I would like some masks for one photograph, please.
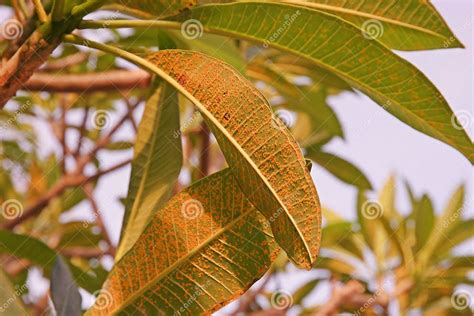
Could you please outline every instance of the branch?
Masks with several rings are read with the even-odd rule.
[[[33,74],[23,87],[23,89],[33,91],[68,92],[76,92],[80,93],[102,91],[129,90],[136,88],[144,88],[148,87],[151,81],[151,77],[147,72],[140,70],[135,71],[121,70],[113,70],[104,72],[80,74],[53,74],[40,72]]]
[[[0,109],[9,99],[16,94],[16,91],[22,88],[24,84],[32,75],[48,58],[56,47],[61,43],[63,34],[71,31],[80,20],[80,17],[67,19],[68,21],[60,24],[56,22],[53,29],[51,22],[44,23],[37,28],[29,37],[2,66],[0,70]]]
[[[42,72],[55,71],[62,70],[71,66],[79,64],[83,62],[87,59],[89,55],[87,53],[83,52],[79,52],[62,58],[57,60],[51,60],[47,62],[44,66],[39,69]]]
[[[127,160],[109,168],[98,172],[91,176],[87,176],[74,174],[65,176],[53,185],[50,190],[24,210],[22,215],[11,220],[3,223],[0,225],[0,229],[11,229],[25,220],[40,213],[42,209],[46,207],[52,199],[61,195],[67,189],[72,187],[81,186],[87,183],[95,180],[101,176],[114,171],[128,164],[131,161]]]

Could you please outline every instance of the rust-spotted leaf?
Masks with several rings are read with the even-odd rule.
[[[197,182],[171,199],[166,206],[157,212],[132,249],[114,266],[101,293],[107,293],[107,304],[98,299],[89,312],[92,315],[131,314],[156,315],[195,315],[211,313],[232,300],[236,299],[266,272],[280,251],[272,235],[268,222],[245,197],[231,171],[227,169]]]
[[[301,267],[310,269],[315,261],[319,248],[321,224],[320,205],[316,190],[305,164],[304,158],[296,142],[282,122],[273,115],[268,102],[255,87],[233,68],[216,59],[200,53],[178,50],[166,50],[148,56],[148,60],[173,80],[177,81],[176,85],[197,106],[216,137],[230,167],[244,193],[271,223],[272,229],[276,239],[291,260]]]

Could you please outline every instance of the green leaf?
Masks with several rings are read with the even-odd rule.
[[[363,174],[361,170],[351,163],[333,154],[314,149],[307,148],[306,156],[318,164],[339,179],[344,182],[350,185],[353,185],[359,188],[359,190],[371,190],[372,186],[370,182],[367,177]]]
[[[357,197],[356,210],[357,208],[357,221],[360,226],[362,235],[363,235],[365,241],[371,250],[373,251],[378,247],[377,242],[380,237],[381,229],[382,229],[380,223],[375,219],[380,216],[382,211],[383,213],[383,210],[378,203],[379,202],[368,200],[363,191],[359,191]]]
[[[351,265],[347,262],[341,259],[336,258],[332,258],[320,256],[317,260],[316,265],[316,269],[326,269],[332,272],[333,273],[341,274],[342,275],[352,275],[356,270],[356,268]]]
[[[448,242],[447,238],[451,238],[449,231],[460,222],[463,208],[464,194],[464,186],[460,185],[453,193],[442,214],[436,221],[433,231],[425,245],[419,252],[418,261],[419,269],[422,270],[426,264],[431,261],[432,256],[438,251],[443,244],[453,245]]]
[[[8,231],[0,230],[0,253],[5,253],[30,260],[35,265],[37,265],[45,269],[47,273],[51,272],[57,256],[58,254],[41,241],[32,237],[25,235],[16,234]],[[71,270],[74,277],[79,286],[92,293],[100,288],[101,285],[95,277],[73,265],[70,265]]]
[[[366,36],[371,36],[391,48],[399,50],[418,50],[455,47],[464,47],[451,31],[443,19],[429,1],[412,0],[396,1],[398,0],[387,1],[371,0],[357,1],[325,0],[291,1],[287,2],[328,12],[356,25],[368,34]]]
[[[353,236],[354,238],[353,224],[349,222],[339,221],[341,222],[329,223],[323,228],[322,232],[322,236],[325,236],[322,240],[321,247],[326,248],[337,251],[342,252],[347,255],[350,255],[363,260],[364,259],[362,251],[354,241]]]
[[[423,247],[426,243],[433,229],[435,221],[435,216],[433,206],[431,200],[427,195],[423,195],[414,212],[416,242],[415,251],[417,251]]]
[[[157,212],[132,249],[114,266],[102,292],[110,294],[111,298],[106,306],[97,301],[90,311],[90,315],[121,314],[173,315],[174,313],[194,315],[211,313],[228,302],[237,298],[264,274],[278,254],[279,249],[274,241],[268,222],[253,206],[240,189],[239,185],[228,168],[201,180],[173,197],[166,206]]]
[[[312,62],[294,55],[281,52],[281,53],[272,57],[273,64],[283,71],[291,73],[295,75],[310,77],[314,83],[323,85],[336,90],[345,90],[352,91],[352,89],[348,83],[333,73],[327,70],[317,66]]]
[[[216,138],[233,173],[247,197],[270,221],[276,239],[291,260],[299,266],[308,269],[312,267],[319,249],[321,218],[319,199],[301,151],[284,124],[273,115],[268,102],[255,87],[235,70],[218,60],[199,53],[177,50],[166,50],[148,56],[148,61],[156,66],[149,69],[167,79],[198,108]]]
[[[57,256],[53,268],[51,278],[51,297],[55,307],[56,315],[61,316],[77,316],[82,314],[81,303],[82,305],[82,298],[76,285],[69,267],[62,258],[61,256]]]
[[[170,19],[182,22],[191,19],[199,20],[205,31],[254,41],[293,53],[305,58],[334,73],[367,95],[389,112],[415,129],[444,142],[461,152],[473,163],[474,159],[473,144],[466,132],[453,124],[455,116],[444,98],[435,86],[415,67],[392,52],[379,42],[367,39],[357,27],[335,16],[316,10],[275,3],[246,3],[218,4],[199,6]]]
[[[443,236],[444,241],[435,250],[435,256],[439,258],[444,258],[448,256],[452,252],[453,248],[457,246],[463,242],[473,237],[474,227],[474,219],[470,219],[468,220],[462,220],[457,223],[449,230],[445,236]]]
[[[134,156],[124,217],[121,239],[116,255],[116,261],[134,244],[155,212],[161,208],[170,197],[182,165],[182,154],[179,119],[178,97],[176,91],[167,84],[163,83],[161,87],[150,97],[146,104],[142,120],[139,126],[134,151]]]
[[[2,303],[0,306],[0,314],[3,316],[11,316],[28,315],[30,314],[27,309],[22,300],[21,296],[25,293],[27,289],[25,284],[17,288],[13,286],[13,285],[6,273],[0,267],[0,302]]]

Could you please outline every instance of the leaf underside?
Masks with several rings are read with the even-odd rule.
[[[310,269],[315,261],[319,248],[321,221],[320,206],[318,196],[310,175],[305,166],[305,160],[297,144],[282,122],[275,118],[267,101],[255,87],[234,69],[218,60],[199,53],[177,50],[165,50],[148,56],[148,60],[174,79],[194,98],[193,102],[199,109],[216,138],[233,173],[246,196],[270,221],[273,233],[280,246],[286,251],[290,259],[302,268]]]
[[[166,206],[157,212],[135,245],[113,268],[103,290],[111,294],[110,304],[104,307],[97,302],[89,312],[93,315],[107,315],[111,313],[161,315],[192,314],[210,313],[237,298],[257,280],[262,276],[279,253],[279,248],[273,238],[268,222],[252,205],[245,197],[230,170],[226,169],[199,181],[172,198]]]

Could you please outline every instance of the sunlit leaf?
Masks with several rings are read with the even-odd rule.
[[[157,212],[135,245],[113,268],[103,290],[111,295],[110,304],[104,306],[97,302],[90,311],[92,315],[141,313],[151,315],[193,314],[210,313],[228,302],[237,298],[266,271],[279,252],[267,221],[244,196],[230,170],[227,169],[199,181],[172,198],[165,207]]]
[[[134,244],[155,212],[163,206],[169,198],[171,194],[182,165],[182,154],[179,121],[178,95],[168,84],[164,84],[147,101],[142,120],[139,126],[134,151],[128,197],[125,210],[121,239],[116,255],[117,261]]]
[[[417,50],[454,47],[464,47],[451,31],[434,7],[429,1],[410,0],[400,1],[381,1],[375,0],[353,1],[331,0],[310,0],[306,1],[292,0],[287,0],[288,2],[309,7],[336,15],[356,25],[366,32],[367,36],[372,36],[389,47],[400,50]]]
[[[435,216],[433,207],[432,203],[430,199],[427,195],[423,195],[415,210],[414,209],[415,228],[416,242],[415,251],[417,251],[423,247],[429,238],[429,237],[432,232],[435,221]]]
[[[439,254],[438,250],[443,245],[448,245],[453,246],[453,244],[448,242],[447,238],[451,238],[449,231],[460,222],[463,209],[464,195],[464,187],[460,186],[453,193],[441,216],[437,218],[433,231],[425,245],[419,252],[419,263],[420,269],[430,261],[433,255]]]
[[[283,123],[272,114],[269,104],[257,89],[235,70],[218,60],[199,53],[177,50],[166,50],[148,56],[148,60],[158,68],[150,69],[164,77],[169,76],[176,81],[175,87],[196,105],[216,138],[232,171],[243,191],[252,202],[270,221],[276,239],[280,245],[288,254],[289,258],[299,266],[308,269],[312,267],[319,249],[321,218],[319,200],[310,175],[305,166],[305,160],[298,146]]]
[[[474,162],[473,144],[466,132],[452,123],[455,119],[453,112],[437,88],[415,67],[395,54],[378,42],[366,38],[359,28],[335,16],[316,10],[274,3],[232,3],[200,6],[184,12],[171,19],[182,22],[192,19],[199,20],[205,31],[251,40],[301,56],[336,74],[367,95],[389,112],[415,129],[442,141],[457,149],[472,162]]]

